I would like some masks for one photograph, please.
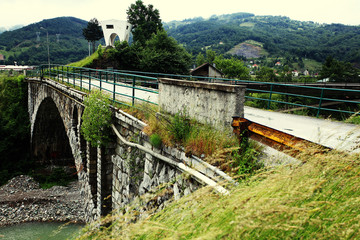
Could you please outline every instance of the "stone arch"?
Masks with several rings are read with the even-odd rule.
[[[97,203],[97,190],[94,192],[91,191],[92,185],[98,186],[96,175],[89,177],[89,171],[88,156],[87,143],[81,134],[81,119],[84,109],[83,105],[81,104],[82,96],[56,83],[51,81],[44,83],[30,81],[28,85],[28,91],[29,95],[28,103],[31,126],[31,145],[35,156],[43,162],[47,160],[47,154],[42,151],[47,148],[50,150],[55,149],[57,153],[59,148],[63,152],[63,148],[66,150],[64,155],[69,157],[67,163],[77,167],[71,171],[75,173],[81,185],[81,193],[84,197],[85,201],[84,206],[86,210],[86,221],[90,221],[96,219],[100,216],[100,209],[96,209]],[[56,142],[55,137],[50,136],[56,132],[58,138],[62,139],[61,144]],[[94,183],[90,186],[90,177],[94,178]],[[97,157],[96,150],[94,156]],[[52,130],[47,131],[48,127]]]
[[[119,34],[113,33],[110,35],[109,43],[111,46],[115,46],[115,43],[114,45],[116,37],[119,37],[119,39],[121,38],[117,35]]]
[[[65,127],[64,123],[57,106],[51,97],[45,97],[37,109],[35,120],[33,124],[32,141],[32,150],[33,158],[40,164],[47,164],[63,166],[70,165],[74,165],[74,157],[72,153],[71,145]]]

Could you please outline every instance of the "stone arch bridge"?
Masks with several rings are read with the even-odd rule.
[[[220,192],[227,194],[227,190],[218,185],[217,181],[231,180],[226,174],[194,157],[186,157],[184,152],[172,148],[164,147],[157,149],[150,144],[149,139],[142,131],[145,124],[133,117],[119,110],[114,110],[113,141],[106,147],[93,147],[81,136],[81,117],[84,110],[83,99],[86,94],[51,80],[28,79],[28,106],[31,125],[31,136],[32,156],[39,164],[60,165],[75,165],[78,178],[82,186],[82,195],[85,202],[84,206],[88,221],[92,221],[116,209],[122,208],[138,196],[151,192],[159,186],[166,186],[167,194],[155,197],[156,208],[162,208],[169,199],[177,199],[191,192],[204,185],[210,185]]]

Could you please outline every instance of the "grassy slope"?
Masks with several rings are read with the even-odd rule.
[[[99,229],[89,226],[81,239],[213,239],[360,239],[360,168],[358,155],[347,156],[337,153],[325,155],[314,155],[312,151],[301,156],[305,164],[295,167],[282,167],[262,172],[255,176],[249,181],[234,188],[229,196],[219,196],[213,193],[207,188],[201,189],[194,193],[175,202],[158,214],[135,224],[126,224],[123,217],[115,216],[112,227]]]
[[[98,51],[95,51],[93,54],[77,62],[72,63],[68,64],[69,66],[78,67],[85,67],[89,65],[93,62],[93,60],[97,59],[99,56]]]

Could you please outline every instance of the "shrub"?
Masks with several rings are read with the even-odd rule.
[[[89,141],[92,146],[106,145],[109,140],[111,120],[112,114],[109,108],[110,103],[109,99],[105,96],[98,90],[94,90],[84,99],[85,109],[82,118],[83,122],[81,130],[84,136],[85,140]]]
[[[161,135],[154,133],[156,134],[152,134],[150,137],[150,142],[152,145],[153,146],[157,148],[160,148],[162,144],[162,140],[160,136]]]
[[[179,143],[184,143],[187,139],[191,131],[191,127],[190,120],[187,114],[185,108],[182,112],[176,113],[172,120],[170,125],[169,128],[170,132],[174,137],[175,141],[177,141]]]

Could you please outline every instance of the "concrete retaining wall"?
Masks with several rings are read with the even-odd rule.
[[[241,86],[199,82],[193,81],[186,81],[163,78],[159,80],[159,103],[161,111],[167,112],[173,114],[179,113],[185,109],[189,116],[201,122],[210,124],[219,128],[226,127],[231,127],[232,116],[236,115],[243,117],[244,111],[245,87]]]

